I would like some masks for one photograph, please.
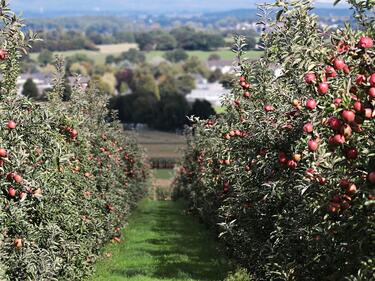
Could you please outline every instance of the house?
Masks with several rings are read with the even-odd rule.
[[[214,71],[218,69],[224,74],[235,71],[234,70],[233,63],[233,60],[210,60],[206,63],[208,68],[212,71]]]
[[[186,96],[186,98],[189,103],[193,103],[196,100],[206,100],[211,103],[212,106],[217,107],[215,106],[220,106],[221,104],[222,97],[230,93],[230,91],[226,89],[218,82],[212,83],[208,83],[208,81],[202,77],[196,77],[196,89],[192,90],[192,92]]]

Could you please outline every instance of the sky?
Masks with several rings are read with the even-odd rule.
[[[56,11],[72,11],[76,10],[83,11],[117,11],[121,10],[126,11],[145,11],[150,12],[154,11],[160,13],[160,12],[197,11],[220,11],[247,8],[255,8],[256,4],[265,0],[10,0],[11,6],[14,9],[19,12]],[[315,0],[318,7],[332,7],[333,0]]]

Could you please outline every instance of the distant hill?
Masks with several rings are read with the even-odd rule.
[[[171,14],[196,13],[204,13],[210,15],[215,14],[222,17],[237,15],[235,17],[247,17],[255,14],[256,3],[264,1],[252,0],[233,0],[229,1],[225,0],[176,0],[174,1],[166,0],[94,0],[29,0],[11,0],[11,7],[19,12],[23,12],[26,17],[47,17],[64,16],[101,15],[112,15],[163,14],[167,13]],[[318,13],[323,15],[348,13],[349,9],[341,9],[328,6],[331,8],[323,9],[318,9]]]

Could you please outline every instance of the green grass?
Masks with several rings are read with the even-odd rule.
[[[109,245],[104,249],[104,253],[112,253],[112,258],[104,258],[98,261],[95,275],[87,281],[159,281],[216,281],[223,280],[231,269],[227,260],[219,248],[214,236],[192,217],[185,213],[186,206],[183,202],[163,201],[143,201],[138,209],[130,218],[129,225],[123,232],[124,238],[122,243]]]
[[[78,50],[59,52],[54,52],[54,54],[60,55],[64,57],[68,57],[77,54],[85,54],[95,62],[95,64],[105,64],[105,60],[107,56],[111,54],[117,56],[122,52],[120,47],[123,46],[123,50],[127,50],[124,44],[117,44],[120,46],[116,48],[116,45],[108,45],[102,46],[105,52],[85,50]],[[204,61],[208,60],[209,56],[214,53],[218,54],[222,60],[232,60],[235,58],[235,54],[231,50],[227,49],[222,49],[215,51],[186,51],[191,56],[196,56],[200,59]],[[162,58],[165,51],[150,51],[146,53],[146,58],[148,62],[152,61],[155,58]],[[260,57],[263,52],[261,51],[248,51],[246,57],[252,59]],[[33,60],[37,60],[39,53],[31,53],[30,56]]]
[[[153,171],[155,178],[160,179],[170,179],[174,177],[174,170],[170,169],[154,169]]]

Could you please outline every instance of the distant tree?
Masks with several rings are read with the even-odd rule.
[[[134,70],[130,76],[128,81],[126,81],[133,93],[140,94],[151,94],[155,95],[156,98],[159,99],[159,89],[154,77],[149,67],[145,66],[146,67],[140,67]]]
[[[165,94],[167,95],[162,95],[158,105],[157,111],[157,115],[152,125],[155,129],[164,130],[168,131],[183,127],[183,125],[187,123],[187,116],[189,112],[189,105],[185,97],[181,95],[172,94],[174,95]]]
[[[41,65],[45,65],[53,63],[54,59],[53,57],[53,53],[47,49],[42,49],[38,56],[38,61]]]
[[[25,83],[23,86],[22,95],[27,96],[25,97],[33,98],[35,99],[39,97],[39,93],[38,89],[36,85],[30,77]]]
[[[223,74],[220,80],[220,84],[222,84],[222,86],[226,89],[231,89],[231,88],[233,85],[234,75],[232,74],[226,73],[228,74]]]
[[[114,55],[108,55],[105,60],[105,63],[108,64],[114,64],[116,61],[116,59]]]
[[[179,27],[174,29],[170,32],[172,36],[174,36],[177,42],[177,47],[187,50],[208,50],[217,49],[217,48],[225,45],[225,41],[222,35],[218,34],[205,32],[201,31],[197,31],[193,28],[184,26],[185,27]]]
[[[126,60],[132,63],[136,64],[140,64],[145,62],[146,60],[145,54],[141,51],[138,50],[134,48],[132,48],[127,51],[122,53],[120,56],[119,60],[124,61],[122,60]]]
[[[206,65],[204,65],[202,61],[197,57],[195,56],[191,56],[193,57],[189,57],[189,59],[184,62],[183,68],[186,73],[193,74],[199,74],[203,76],[204,77],[208,78],[210,72]]]
[[[174,50],[168,51],[164,53],[164,58],[165,58],[169,61],[175,63],[177,63],[181,61],[185,61],[189,56],[187,52],[181,49],[178,49]]]
[[[211,72],[208,78],[208,82],[213,83],[219,81],[222,77],[223,76],[222,71],[218,68]]]
[[[196,100],[193,104],[190,113],[191,116],[194,116],[193,115],[202,119],[207,119],[211,116],[216,114],[215,111],[211,105],[207,100]]]
[[[86,76],[88,75],[88,73],[87,69],[84,67],[85,66],[79,63],[74,63],[70,66],[69,73],[72,73],[81,75]]]
[[[177,83],[178,93],[184,95],[185,95],[189,94],[192,90],[196,88],[196,85],[195,80],[193,76],[189,74],[183,74],[177,78]]]
[[[143,32],[136,34],[136,42],[137,42],[140,49],[143,50],[147,51],[152,50],[172,50],[176,48],[177,44],[176,40],[173,36],[166,32],[162,30],[154,30],[147,32]]]

